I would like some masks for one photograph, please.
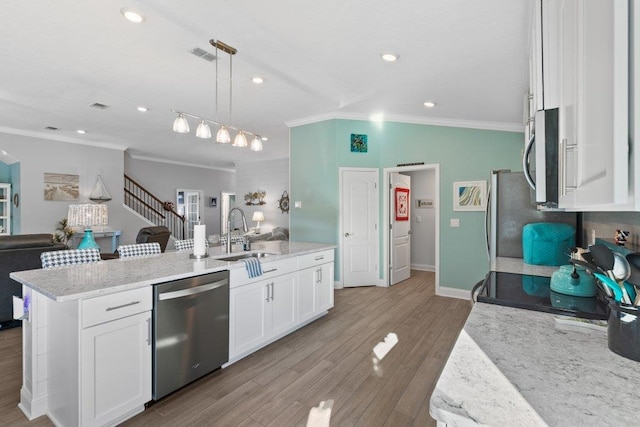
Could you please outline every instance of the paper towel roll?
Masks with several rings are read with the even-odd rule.
[[[194,225],[194,249],[193,254],[196,256],[202,256],[206,254],[206,248],[205,244],[206,234],[206,225]]]

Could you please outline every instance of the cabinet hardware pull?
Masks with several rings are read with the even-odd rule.
[[[228,280],[227,279],[215,282],[191,288],[180,290],[162,293],[158,295],[158,300],[162,301],[163,300],[173,299],[196,294],[219,288],[228,285]]]
[[[319,278],[318,281],[320,284],[323,280],[323,276],[322,272],[323,274],[322,268],[319,268],[318,271],[319,274],[318,275]]]
[[[270,300],[270,285],[268,282],[266,285],[267,291],[266,302],[269,302]]]
[[[148,331],[146,343],[150,346],[151,344],[151,319],[149,318],[146,319],[147,325],[147,333]]]
[[[275,300],[274,299],[275,292],[274,291],[274,282],[271,282],[271,301]]]
[[[134,301],[129,303],[113,307],[108,307],[107,306],[106,311],[110,311],[119,309],[135,305],[141,303],[141,301]]]
[[[324,255],[320,256],[315,257],[315,259],[316,261],[321,260],[325,259],[324,258]]]
[[[272,272],[277,271],[277,268],[274,268],[269,270],[265,270],[264,269],[263,274]]]

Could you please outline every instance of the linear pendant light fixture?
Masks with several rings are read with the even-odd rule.
[[[215,88],[216,92],[215,105],[215,120],[209,119],[173,109],[172,111],[178,115],[173,124],[173,131],[179,133],[189,133],[190,129],[187,117],[201,121],[196,130],[196,137],[204,139],[208,139],[212,137],[212,133],[209,124],[212,124],[219,128],[216,133],[216,142],[226,144],[231,142],[231,136],[229,130],[237,131],[237,133],[231,145],[240,148],[249,146],[247,139],[247,134],[253,137],[250,147],[251,151],[262,151],[263,147],[260,135],[240,129],[230,124],[232,120],[232,57],[237,53],[236,49],[218,40],[211,39],[210,44],[216,49],[215,53],[216,63],[216,77]],[[218,116],[218,50],[225,52],[229,55],[229,124],[220,123]]]

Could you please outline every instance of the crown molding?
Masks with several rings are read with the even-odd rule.
[[[512,123],[481,121],[454,119],[391,115],[390,115],[384,117],[384,122],[393,122],[453,127],[514,132],[524,132],[524,125],[517,123]],[[352,120],[371,121],[370,116],[360,113],[332,112],[284,122],[289,128],[331,120],[341,119],[348,120]]]
[[[228,168],[196,164],[165,159],[139,155],[133,154],[128,153],[129,157],[137,160],[141,160],[154,162],[161,163],[200,168],[212,170],[216,170],[235,173],[237,171],[232,168]]]
[[[55,135],[48,133],[29,131],[7,127],[0,126],[0,133],[36,138],[81,145],[125,151],[128,147],[122,145],[95,141],[91,141],[60,135]]]

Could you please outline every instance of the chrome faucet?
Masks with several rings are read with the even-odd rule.
[[[242,209],[237,207],[233,207],[229,212],[227,217],[228,219],[227,229],[226,252],[227,254],[231,253],[231,247],[232,249],[231,240],[231,216],[233,212],[237,210],[241,213],[242,217],[243,226],[243,230],[245,233],[248,232],[248,229],[245,215]]]

